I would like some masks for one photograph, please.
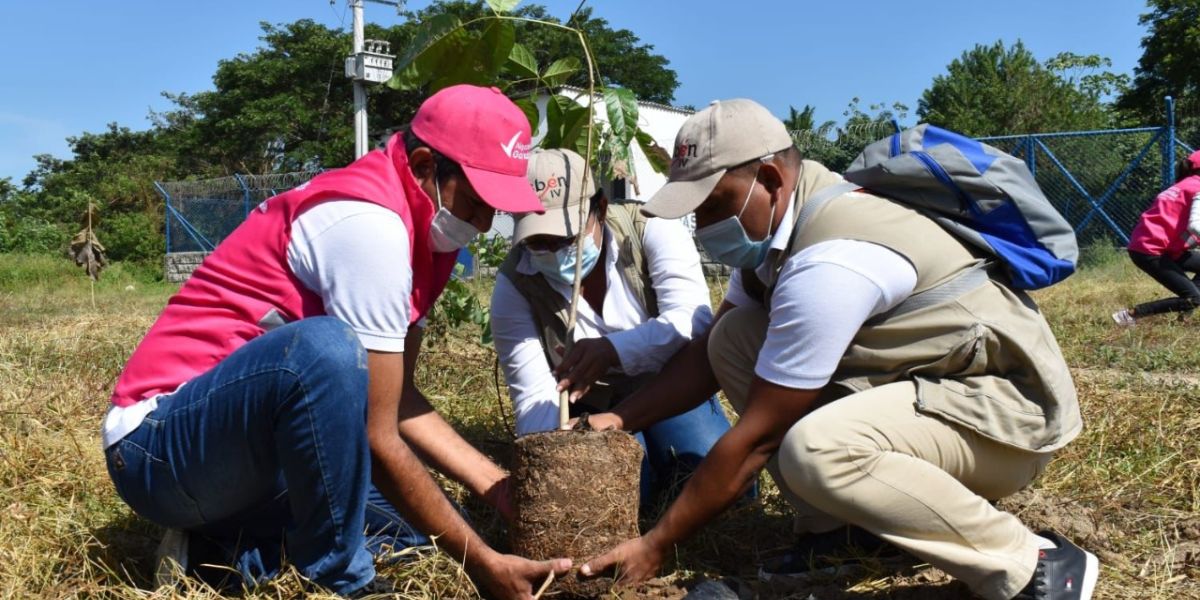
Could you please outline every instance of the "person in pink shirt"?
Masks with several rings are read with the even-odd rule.
[[[1171,312],[1190,312],[1200,305],[1200,253],[1193,249],[1200,241],[1200,205],[1194,201],[1200,191],[1200,151],[1195,151],[1178,166],[1177,182],[1157,195],[1150,207],[1144,212],[1132,233],[1128,249],[1132,262],[1173,293],[1175,297],[1148,302],[1114,312],[1112,317],[1119,326],[1133,326],[1138,319],[1154,315]]]
[[[537,583],[571,568],[569,559],[536,562],[494,551],[481,539],[428,473],[429,464],[511,518],[507,473],[467,442],[435,411],[414,382],[424,318],[448,282],[459,250],[491,225],[495,211],[539,212],[544,209],[526,181],[531,129],[524,113],[495,88],[458,85],[437,92],[422,104],[408,129],[345,168],[328,171],[297,188],[264,201],[215,250],[171,300],[128,361],[117,382],[101,432],[108,471],[119,496],[138,514],[169,531],[160,550],[193,574],[199,564],[217,563],[218,584],[252,586],[280,572],[286,561],[309,580],[340,595],[354,597],[388,590],[389,585],[376,581],[374,561],[408,547],[436,545],[457,559],[484,593],[495,598],[528,599]]]

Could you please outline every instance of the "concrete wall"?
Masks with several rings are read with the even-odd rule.
[[[164,259],[164,270],[166,279],[172,282],[181,283],[187,280],[191,274],[200,264],[209,253],[207,252],[178,252],[167,254]]]

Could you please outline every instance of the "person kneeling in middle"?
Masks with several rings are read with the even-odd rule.
[[[610,203],[602,190],[596,191],[582,157],[571,150],[538,150],[529,158],[528,179],[546,208],[545,215],[526,214],[516,217],[512,247],[498,274],[491,304],[492,329],[498,355],[515,408],[517,436],[558,428],[558,390],[570,390],[571,416],[606,412],[653,377],[676,351],[711,327],[712,317],[709,294],[696,248],[681,221],[643,217],[638,201]],[[730,425],[716,397],[689,411],[636,434],[647,453],[642,465],[641,494],[644,508],[661,492],[677,489]],[[581,295],[572,345],[565,338],[576,263],[576,240],[581,231],[585,237],[581,265]],[[589,202],[588,220],[580,224],[580,203]]]

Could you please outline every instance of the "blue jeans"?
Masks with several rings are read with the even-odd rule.
[[[718,439],[730,429],[730,424],[716,397],[712,397],[692,410],[657,423],[635,435],[645,450],[640,485],[642,505],[647,508],[658,498],[665,496],[664,500],[671,500],[678,495],[684,481],[698,466]]]
[[[429,543],[428,539],[411,529],[370,483],[370,461],[366,435],[367,357],[353,330],[335,318],[319,317],[288,324],[254,339],[173,394],[160,398],[158,406],[136,430],[106,450],[107,467],[118,493],[136,513],[162,526],[187,530],[206,542],[209,554],[223,555],[223,564],[235,565],[246,586],[276,575],[284,556],[307,578],[338,593],[354,592],[375,578],[372,550]]]

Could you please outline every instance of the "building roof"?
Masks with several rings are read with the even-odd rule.
[[[649,107],[685,115],[695,114],[695,110],[659,103],[641,100],[638,100],[638,105],[642,107]],[[577,86],[566,85],[558,87],[559,91],[567,90],[583,94],[588,91]]]

